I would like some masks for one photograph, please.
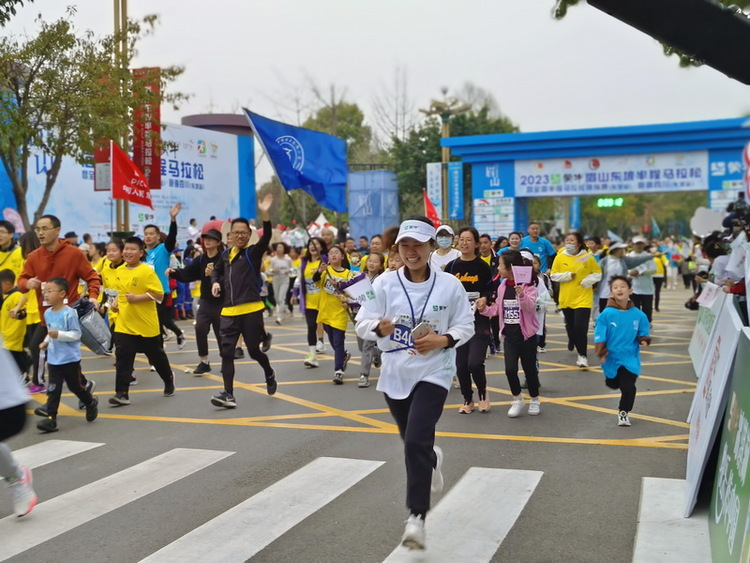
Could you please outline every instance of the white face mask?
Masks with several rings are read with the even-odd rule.
[[[445,249],[450,248],[451,244],[453,241],[453,237],[437,237],[437,243],[439,247]]]
[[[577,245],[573,244],[565,244],[565,249],[569,254],[573,254],[576,253],[577,247]]]

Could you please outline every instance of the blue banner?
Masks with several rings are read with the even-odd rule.
[[[460,220],[464,219],[464,200],[463,167],[463,162],[449,162],[447,170],[448,184],[448,196],[449,218],[452,220]]]
[[[312,196],[322,207],[340,212],[347,212],[346,193],[346,185],[348,168],[346,161],[346,141],[327,134],[278,122],[255,114],[245,109],[246,114],[253,130],[272,164],[281,183],[287,191],[301,189]]]

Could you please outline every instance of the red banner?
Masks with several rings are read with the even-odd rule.
[[[145,89],[154,94],[136,108],[133,115],[133,160],[146,177],[150,190],[161,189],[161,137],[160,104],[161,97],[160,88],[160,68],[156,67],[138,68],[132,71],[134,79],[145,83]]]
[[[426,189],[423,189],[423,193],[425,212],[425,216],[431,220],[436,228],[441,225],[441,221],[437,212],[427,193]]]
[[[112,198],[117,199],[122,199],[154,209],[152,203],[150,191],[148,183],[145,177],[135,164],[121,148],[116,143],[112,142],[111,147],[112,185]]]

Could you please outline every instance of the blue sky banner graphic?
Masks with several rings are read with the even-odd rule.
[[[246,115],[257,138],[261,144],[283,186],[287,191],[301,189],[309,194],[323,207],[343,213],[347,211],[346,194],[346,187],[348,168],[346,162],[346,140],[323,133],[278,122],[261,116],[244,109]]]

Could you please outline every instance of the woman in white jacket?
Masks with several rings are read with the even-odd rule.
[[[455,370],[455,348],[469,340],[474,335],[474,317],[461,284],[455,277],[429,267],[430,252],[435,248],[435,229],[431,221],[423,216],[403,221],[395,242],[405,267],[379,276],[373,284],[374,299],[361,307],[356,319],[356,333],[364,340],[376,340],[382,353],[382,364],[377,389],[384,392],[386,401],[403,440],[407,475],[407,507],[410,513],[401,543],[410,549],[425,549],[424,519],[430,507],[430,493],[442,491],[443,481],[441,471],[442,451],[434,445],[436,424],[441,416]]]

